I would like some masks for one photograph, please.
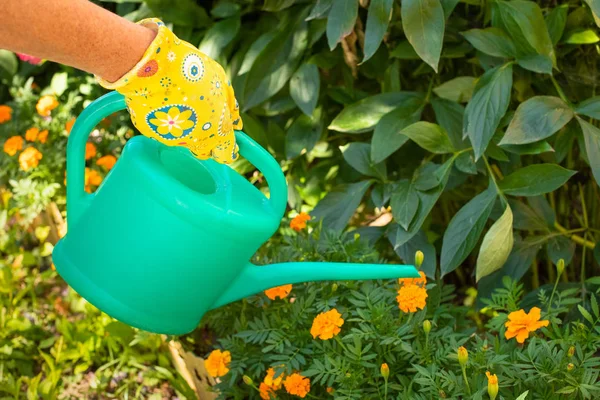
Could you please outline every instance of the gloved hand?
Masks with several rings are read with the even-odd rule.
[[[144,19],[138,23],[157,31],[157,35],[137,65],[116,82],[111,83],[97,77],[99,84],[108,89],[114,89],[125,96],[127,107],[134,125],[142,134],[170,146],[179,145],[187,147],[198,159],[206,159],[210,157],[221,163],[230,163],[237,159],[238,149],[235,142],[234,129],[242,130],[242,122],[239,113],[239,106],[235,98],[233,89],[221,65],[201,52],[194,46],[177,38],[159,19]]]

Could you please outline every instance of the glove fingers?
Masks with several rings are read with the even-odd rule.
[[[236,143],[234,131],[232,129],[224,138],[212,151],[212,156],[215,161],[226,164],[229,164],[235,161],[238,157],[238,153],[239,149]]]

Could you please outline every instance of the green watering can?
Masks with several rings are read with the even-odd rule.
[[[104,118],[117,111],[125,109],[125,99],[115,91],[98,99],[88,106],[76,121],[69,138],[67,156],[67,198],[68,232],[57,244],[53,253],[53,261],[59,273],[72,288],[96,307],[122,322],[152,332],[168,334],[185,334],[195,329],[206,311],[280,285],[322,280],[386,279],[419,277],[414,266],[303,262],[255,266],[248,261],[256,251],[278,228],[287,204],[287,185],[280,167],[270,154],[242,132],[236,132],[240,153],[263,173],[270,187],[270,198],[266,197],[243,177],[228,166],[210,160],[198,161],[187,148],[167,146],[144,136],[136,136],[128,141],[119,159],[94,194],[84,192],[85,147],[89,133]]]

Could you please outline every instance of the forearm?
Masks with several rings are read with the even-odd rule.
[[[97,75],[109,81],[115,81],[132,68],[142,57],[145,51],[155,36],[154,31],[126,20],[86,0],[2,0],[0,16],[0,48],[31,55],[74,67]]]

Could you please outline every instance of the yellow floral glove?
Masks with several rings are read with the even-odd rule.
[[[152,18],[137,22],[156,31],[157,35],[136,66],[116,82],[111,83],[97,77],[99,84],[108,89],[114,89],[125,96],[127,107],[134,125],[144,135],[170,146],[179,145],[187,147],[198,159],[206,159],[210,157],[221,163],[230,163],[238,157],[238,149],[235,142],[234,129],[242,129],[242,122],[239,113],[239,106],[235,98],[233,89],[221,65],[201,52],[194,46],[177,38],[160,20]]]

